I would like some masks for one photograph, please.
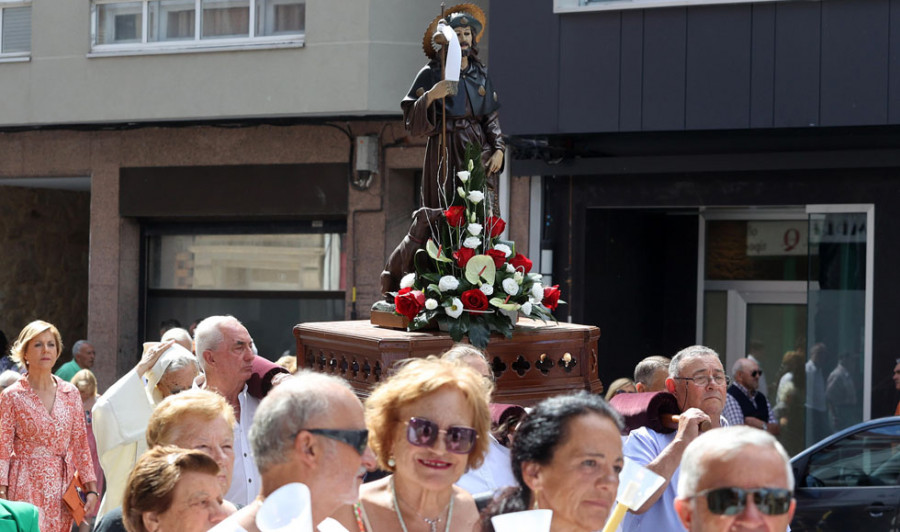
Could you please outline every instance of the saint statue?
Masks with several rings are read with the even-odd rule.
[[[506,145],[502,137],[498,116],[499,102],[484,65],[478,57],[477,45],[483,34],[486,21],[483,11],[475,4],[461,4],[450,8],[432,22],[424,34],[423,48],[430,61],[419,72],[408,93],[401,103],[406,128],[412,135],[428,137],[423,169],[422,188],[423,206],[431,208],[445,208],[449,206],[458,185],[456,171],[466,170],[464,157],[467,144],[481,146],[490,204],[494,215],[500,216],[498,195],[499,173],[503,168]],[[446,24],[456,32],[462,54],[459,82],[446,80],[441,51],[447,47],[446,40],[439,30],[439,24]]]

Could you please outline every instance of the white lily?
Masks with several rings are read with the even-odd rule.
[[[469,179],[470,177],[470,172],[468,171],[459,171],[458,173],[457,171],[457,176],[462,183],[466,183]]]
[[[428,298],[425,302],[425,308],[428,310],[435,310],[438,306],[438,301],[432,298]]]
[[[445,312],[452,318],[457,319],[462,314],[463,310],[463,305],[460,299],[456,298],[452,298],[451,305],[445,308]]]
[[[474,236],[478,236],[480,235],[483,228],[482,224],[474,223],[470,223],[467,227],[468,232],[472,235]]]

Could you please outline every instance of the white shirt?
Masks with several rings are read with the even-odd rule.
[[[231,485],[224,499],[240,506],[245,506],[251,503],[258,495],[261,484],[261,479],[255,463],[248,437],[249,430],[252,424],[255,413],[259,405],[259,400],[249,395],[246,384],[238,397],[240,408],[240,418],[234,428],[234,448],[235,458]]]
[[[455,484],[474,495],[488,492],[495,493],[500,489],[517,485],[511,466],[510,451],[496,440],[493,435],[489,435],[489,447],[481,467],[467,471]]]

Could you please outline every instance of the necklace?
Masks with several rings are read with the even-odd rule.
[[[398,502],[393,475],[390,480],[390,487],[394,509],[403,532],[408,532],[408,530],[403,519],[401,511]],[[416,512],[416,515],[428,524],[430,528],[430,532],[437,532],[437,526],[441,521],[440,514],[438,517],[431,519],[423,517]],[[453,497],[451,492],[451,497],[448,506],[447,520],[444,532],[449,532],[453,509]]]

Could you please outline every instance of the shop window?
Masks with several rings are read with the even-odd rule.
[[[305,227],[281,228],[274,232],[257,231],[199,228],[194,232],[147,229],[145,235],[146,277],[145,340],[157,340],[159,323],[174,318],[187,327],[194,321],[215,314],[232,314],[245,323],[262,355],[274,360],[286,351],[293,353],[292,326],[305,321],[331,321],[344,319],[345,276],[343,227]]]
[[[783,0],[554,0],[554,13],[563,13],[585,11],[592,11],[638,9],[692,5],[702,5],[731,4],[744,1],[748,3],[752,2],[785,1]]]
[[[18,58],[28,58],[31,50],[31,15],[32,9],[30,3],[20,2],[6,3],[0,2],[0,60],[14,60]]]
[[[124,2],[94,0],[92,12],[92,52],[100,54],[135,53],[160,53],[186,50],[219,49],[223,47],[258,47],[293,45],[302,45],[305,37],[305,0],[148,0]]]

